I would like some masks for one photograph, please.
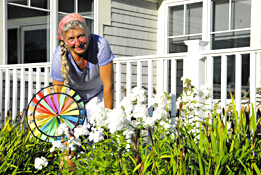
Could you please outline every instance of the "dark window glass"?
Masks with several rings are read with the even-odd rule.
[[[16,29],[9,29],[8,32],[8,59],[7,63],[10,64],[18,64],[18,37],[17,39],[18,34],[18,30]]]
[[[250,55],[248,54],[244,54],[246,55],[242,55],[242,81],[241,79],[242,83],[242,90],[246,92],[250,91],[249,90],[249,87],[250,83],[249,85],[250,69]],[[242,96],[244,95],[243,93]]]
[[[188,36],[190,37],[185,37],[171,38],[167,39],[169,40],[169,49],[168,53],[174,53],[187,52],[187,45],[185,45],[184,41],[189,40],[194,40],[203,38],[200,36]]]
[[[221,57],[214,57],[213,66],[213,98],[216,99],[220,99],[221,97]]]
[[[188,34],[193,34],[202,33],[202,3],[192,3],[194,4],[189,4],[187,5],[186,16],[185,34],[190,35]]]
[[[212,46],[212,50],[219,49],[235,48],[242,47],[249,47],[250,45],[250,31],[240,31],[236,32],[230,32],[215,34],[211,35]]]
[[[78,13],[84,16],[94,17],[94,0],[87,0],[89,1],[83,0],[78,0]]]
[[[183,90],[183,81],[181,81],[181,77],[183,77],[183,60],[177,60],[177,72],[176,83],[177,87],[176,91],[177,97],[179,97]]]
[[[25,57],[24,63],[31,63],[42,62],[46,62],[47,60],[47,33],[45,29],[43,30],[39,30],[25,31],[24,48],[24,59]]]
[[[49,9],[50,4],[49,1],[50,0],[31,0],[31,6],[36,7],[47,9]]]
[[[182,5],[180,6],[176,6],[170,7],[169,12],[169,36],[172,36],[183,35],[183,31],[184,15],[184,6]]]
[[[229,0],[214,0],[212,3],[212,30],[213,32],[217,31],[228,30],[229,22]]]
[[[69,13],[73,13],[75,10],[74,11],[75,7],[74,9],[75,4],[74,0],[59,0],[58,3],[59,3],[58,7],[58,11],[63,12]]]
[[[9,29],[8,32],[8,64],[23,63],[27,63],[44,62],[49,61],[49,50],[50,52],[49,46],[49,42],[47,42],[47,34],[49,37],[49,13],[47,12],[10,5],[8,5],[8,27],[17,29]],[[19,41],[19,45],[17,44]]]
[[[233,55],[227,57],[227,99],[231,99],[231,97],[230,92],[233,96],[234,95],[235,89],[235,56]]]
[[[15,3],[23,5],[28,5],[27,2],[27,0],[7,0],[7,2],[11,3]]]
[[[29,20],[29,18],[33,18],[43,16],[47,16],[49,15],[48,12],[41,11],[32,9],[26,8],[10,5],[8,5],[8,21],[9,19],[22,18],[27,18],[27,16]],[[29,21],[24,21],[27,22]]]

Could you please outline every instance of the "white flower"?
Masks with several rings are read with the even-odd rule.
[[[201,85],[200,90],[201,88],[202,93],[202,97],[203,99],[207,99],[212,98],[212,88],[209,86],[205,84],[206,85]]]
[[[167,118],[168,114],[166,111],[166,110],[159,108],[157,108],[154,112],[153,110],[153,115],[152,116],[153,120],[156,120],[154,121],[159,120],[163,118]]]
[[[81,125],[80,125],[75,128],[74,129],[74,136],[77,138],[79,138],[79,136],[83,136],[88,134],[89,132],[86,127],[85,127]]]
[[[71,148],[72,151],[75,150],[77,145],[80,146],[81,146],[81,142],[80,144],[81,140],[82,139],[71,137],[68,141],[68,147]]]
[[[120,131],[124,130],[124,129],[129,127],[130,122],[125,115],[125,113],[123,109],[119,108],[114,108],[113,110],[108,113],[108,129],[110,129],[110,131],[113,135],[116,131]]]
[[[133,103],[130,98],[124,97],[120,104],[120,106],[124,107],[124,109],[126,113],[126,114],[130,114],[133,110],[133,106],[134,108]]]
[[[66,146],[62,143],[60,142],[62,141],[53,141],[52,144],[53,145],[50,151],[50,152],[54,152],[55,150],[55,148],[57,148],[61,150],[63,152],[66,148]]]
[[[144,89],[140,89],[137,87],[136,87],[132,89],[130,96],[130,100],[133,101],[137,101],[137,103],[142,103],[146,101],[146,90]]]
[[[158,118],[153,117],[155,118],[151,117],[145,117],[144,116],[143,121],[144,126],[153,126],[155,123],[157,119]]]
[[[104,139],[104,129],[100,128],[99,129],[93,128],[91,132],[89,134],[89,140],[94,142],[95,143],[96,143]]]
[[[90,120],[89,118],[91,124],[95,126],[106,126],[107,124],[106,122],[107,118],[107,114],[108,110],[101,105],[97,105],[96,108],[92,109],[91,115]]]
[[[69,130],[66,123],[61,123],[63,124],[60,124],[56,132],[57,132],[58,135],[62,135],[63,134],[68,135],[69,134]]]
[[[132,137],[130,136],[136,133],[134,131],[130,129],[126,129],[123,133],[124,136],[125,134],[126,139],[130,139]]]
[[[168,110],[171,106],[171,100],[167,98],[166,94],[164,93],[158,93],[160,94],[156,94],[152,100],[152,102],[155,108],[156,107],[165,109],[167,108]]]
[[[139,118],[142,119],[146,116],[147,116],[147,109],[145,105],[141,104],[137,105],[135,105],[133,113],[133,117],[137,119]]]
[[[41,170],[42,168],[47,166],[48,164],[48,162],[46,158],[44,157],[38,158],[38,156],[35,160],[35,168]]]

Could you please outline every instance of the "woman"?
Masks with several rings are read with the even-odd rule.
[[[53,79],[53,84],[66,85],[73,88],[81,97],[86,104],[87,118],[90,114],[91,105],[95,105],[96,102],[94,97],[98,97],[101,102],[104,101],[105,108],[113,109],[113,103],[114,81],[113,62],[114,56],[111,51],[108,42],[102,37],[90,33],[84,18],[81,15],[73,13],[66,16],[59,22],[59,36],[57,37],[60,41],[60,44],[53,55],[51,75]]]
[[[53,54],[51,75],[53,79],[53,84],[64,84],[75,89],[77,93],[81,96],[85,103],[87,103],[94,97],[100,97],[101,100],[104,96],[104,102],[105,108],[113,109],[113,94],[114,90],[113,83],[113,61],[114,56],[111,51],[108,42],[103,38],[97,35],[90,34],[84,18],[81,15],[72,13],[66,16],[60,21],[59,28],[59,36],[56,38],[60,39],[61,43]]]

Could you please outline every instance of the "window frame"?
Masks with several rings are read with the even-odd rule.
[[[168,40],[172,38],[177,38],[186,37],[197,36],[201,35],[202,39],[203,37],[203,30],[204,22],[203,18],[204,10],[204,0],[190,0],[192,1],[187,2],[189,1],[176,2],[168,3],[166,4],[165,17],[166,15],[165,24],[165,34],[164,41],[166,48],[165,46],[164,53],[166,54],[170,54],[169,51],[169,44]],[[183,34],[181,35],[173,36],[169,36],[169,14],[170,8],[174,6],[178,6],[182,5],[185,7],[182,9],[186,9],[184,8],[187,7],[188,4],[200,3],[201,1],[202,5],[202,31],[201,33],[191,34],[184,34],[187,32],[185,31],[186,25],[186,11],[188,10],[184,10],[183,22]]]
[[[7,2],[7,0],[4,0],[6,5],[5,10],[6,10],[5,15],[6,24],[8,24],[7,7],[8,5],[12,5],[20,7],[25,8],[42,11],[49,13],[49,21],[50,23],[49,28],[50,28],[49,32],[48,41],[47,43],[51,43],[47,45],[49,51],[50,51],[48,55],[50,62],[52,61],[52,56],[58,45],[58,40],[59,39],[55,38],[58,34],[58,23],[59,23],[58,19],[58,15],[61,14],[66,15],[70,13],[60,12],[58,10],[58,1],[54,0],[49,0],[49,8],[47,9],[31,6],[31,0],[27,0],[27,5],[18,4],[18,3]],[[83,16],[84,18],[93,20],[94,29],[93,33],[98,34],[99,28],[98,18],[99,10],[98,6],[99,2],[99,0],[94,0],[94,7],[93,11],[94,15],[93,17],[87,16]],[[4,29],[7,33],[8,29],[17,29],[19,33],[20,31],[20,27],[22,27],[22,25],[18,25],[14,23],[11,23],[13,24],[5,25]],[[21,49],[23,48],[21,39],[23,38],[18,37],[18,48],[19,50],[17,55],[21,57],[23,52]],[[75,12],[73,13],[78,13],[78,0],[74,0],[75,6]],[[3,64],[7,65],[8,61],[8,56],[7,51],[6,54]],[[27,26],[34,26],[41,25],[41,24],[33,22],[32,22]],[[5,45],[7,46],[8,44],[7,36],[5,40]],[[22,62],[24,58],[19,58],[18,61],[18,65],[21,60]],[[30,27],[26,29],[26,30],[30,30]],[[9,49],[5,49],[6,51]]]

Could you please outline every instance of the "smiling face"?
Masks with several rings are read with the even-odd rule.
[[[87,49],[88,45],[88,38],[87,34],[79,27],[77,26],[71,29],[70,29],[64,33],[64,40],[68,47],[71,52],[79,55],[83,55]]]

